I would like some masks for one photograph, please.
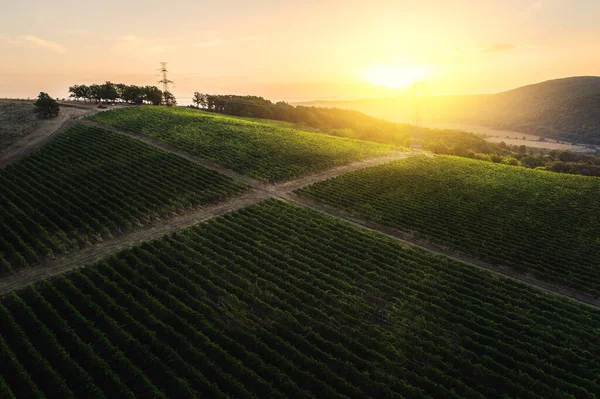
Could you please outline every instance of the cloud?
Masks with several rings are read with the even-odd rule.
[[[513,44],[499,43],[495,43],[497,44],[492,44],[485,48],[481,49],[482,54],[483,53],[494,53],[508,51],[515,49],[517,46]]]
[[[65,47],[55,42],[50,41],[31,35],[25,35],[17,37],[12,37],[4,35],[0,35],[0,42],[13,46],[18,47],[31,47],[47,49],[57,53],[62,54],[66,53],[67,51]]]
[[[8,36],[0,34],[0,42],[11,45],[16,45],[21,44],[19,41],[12,38]]]
[[[61,54],[63,54],[67,52],[66,48],[59,44],[58,43],[42,39],[38,37],[30,35],[26,35],[20,37],[23,41],[32,45],[36,47],[47,49],[55,52]]]

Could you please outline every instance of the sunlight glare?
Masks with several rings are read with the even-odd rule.
[[[396,89],[410,86],[416,82],[423,82],[427,76],[427,69],[425,65],[404,64],[378,63],[372,66],[364,72],[363,77],[372,84],[378,86],[382,86],[387,88]]]

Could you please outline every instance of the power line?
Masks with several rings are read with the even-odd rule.
[[[173,81],[169,80],[168,79],[167,75],[168,71],[166,67],[167,66],[167,62],[161,62],[161,67],[160,71],[162,74],[162,80],[158,81],[158,83],[162,83],[163,87],[163,92],[168,92],[168,85],[174,83]]]

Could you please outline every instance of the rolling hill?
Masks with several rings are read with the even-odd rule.
[[[454,157],[437,156],[419,157],[417,151],[398,152],[394,146],[310,132],[289,123],[232,117],[194,110],[151,107],[127,107],[92,116],[61,131],[27,156],[0,169],[0,365],[0,398],[373,398],[597,398],[600,391],[600,322],[597,178],[564,175]]]
[[[552,80],[525,86],[512,90],[495,94],[477,95],[454,95],[429,97],[426,101],[423,117],[427,121],[477,124],[499,129],[513,130],[553,138],[596,144],[600,144],[600,77],[585,76]],[[410,121],[412,116],[412,99],[408,96],[403,98],[363,100],[335,102],[314,102],[302,104],[324,107],[336,107],[354,109],[385,119]]]

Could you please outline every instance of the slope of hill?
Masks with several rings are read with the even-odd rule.
[[[0,170],[0,271],[1,275],[52,256],[78,249],[152,220],[166,215],[170,212],[213,202],[235,195],[247,189],[246,185],[170,153],[156,149],[134,139],[99,129],[77,125],[25,159]]]
[[[34,112],[34,108],[31,102],[19,101],[0,101],[0,150],[7,147],[20,138],[32,132],[41,122],[36,116]]]
[[[122,252],[100,262],[29,287],[0,299],[0,364],[0,397],[54,398],[88,397],[251,398],[506,398],[571,397],[594,398],[600,387],[597,377],[600,370],[598,333],[600,312],[471,267],[398,244],[381,235],[359,230],[344,221],[275,200],[271,200]]]
[[[575,77],[553,80],[526,86],[500,93],[487,95],[460,95],[428,97],[424,105],[423,118],[430,121],[477,124],[500,129],[513,130],[553,138],[558,138],[573,141],[600,144],[600,77]],[[347,108],[359,110],[375,116],[393,120],[410,120],[412,115],[411,97],[404,98],[365,100],[338,102],[310,102],[303,105]]]
[[[600,188],[600,182],[597,178],[567,175],[494,164],[462,158],[440,156],[435,158],[415,157],[376,167],[353,172],[303,189],[301,193],[307,196],[404,231],[410,231],[444,245],[478,257],[497,265],[509,266],[517,270],[525,271],[545,280],[585,291],[596,296],[600,295],[600,228],[599,220],[600,204],[596,198]]]
[[[388,154],[394,150],[393,146],[345,138],[333,137],[317,133],[300,130],[289,123],[227,116],[190,109],[159,107],[130,107],[125,109],[114,110],[93,115],[90,119],[141,134],[166,143],[195,155],[206,158],[254,178],[265,181],[281,181],[311,172],[345,164],[361,159]]]

